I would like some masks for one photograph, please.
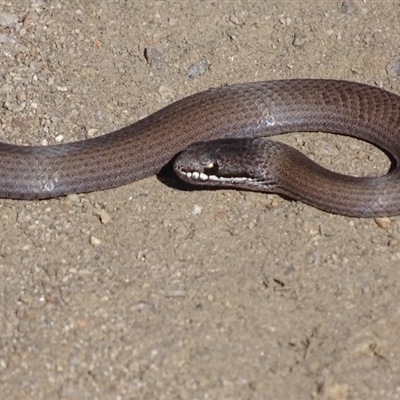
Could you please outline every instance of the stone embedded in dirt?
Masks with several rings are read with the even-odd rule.
[[[90,239],[90,243],[95,246],[99,246],[102,243],[101,240],[94,236],[91,236]]]
[[[39,18],[38,15],[35,10],[31,10],[26,16],[23,23],[25,27],[33,25],[37,22],[38,18]]]
[[[391,223],[391,222],[390,218],[386,217],[378,217],[374,219],[376,224],[381,228],[384,229],[388,229],[390,227]]]
[[[0,12],[0,26],[6,27],[10,28],[15,26],[17,22],[17,17],[16,17],[12,14],[5,12]]]
[[[148,47],[150,48],[146,48],[144,54],[147,61],[149,65],[153,68],[160,69],[164,64],[164,56],[162,52],[156,48],[154,47]]]
[[[293,46],[298,47],[302,47],[307,41],[307,36],[302,34],[295,34],[294,36],[293,43],[292,41]]]
[[[232,14],[231,14],[229,18],[230,22],[231,22],[235,25],[241,26],[245,25],[245,22],[244,15],[241,15],[239,16],[234,13]]]
[[[358,8],[355,0],[343,0],[341,7],[341,10],[342,14],[348,14],[353,12],[357,10],[357,8]]]
[[[202,58],[197,61],[189,68],[188,73],[189,78],[194,78],[202,75],[206,73],[210,66],[209,62],[206,59]]]
[[[386,67],[386,71],[389,76],[399,76],[400,74],[400,57],[399,57],[394,60],[388,63]]]

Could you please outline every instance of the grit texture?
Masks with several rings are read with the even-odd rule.
[[[181,191],[153,177],[116,189],[46,201],[0,200],[0,391],[2,399],[261,399],[294,400],[400,399],[400,218],[358,219],[332,215],[278,196],[238,191]],[[333,1],[250,1],[0,0],[0,140],[12,143],[38,145],[62,143],[103,134],[129,124],[185,96],[211,87],[249,81],[294,78],[326,78],[345,79],[376,85],[400,94],[400,5],[398,1],[357,0]],[[326,134],[294,134],[283,139],[331,169],[359,175],[384,173],[389,165],[387,157],[373,147],[352,139]]]

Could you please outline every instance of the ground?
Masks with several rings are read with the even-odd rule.
[[[234,191],[181,191],[153,177],[116,189],[45,201],[0,201],[0,389],[2,399],[385,399],[400,399],[400,217],[380,220],[339,217],[275,195]],[[400,94],[398,59],[400,38],[399,1],[205,1],[53,0],[0,0],[0,139],[12,143],[37,145],[69,142],[109,132],[133,122],[178,99],[207,88],[240,82],[290,78],[334,78],[365,82]],[[319,133],[290,135],[287,141],[329,168],[352,174],[380,174],[388,170],[388,159],[378,150],[353,139]],[[204,74],[189,73],[204,58]]]

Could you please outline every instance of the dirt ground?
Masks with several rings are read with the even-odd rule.
[[[350,218],[334,215],[273,195],[235,191],[179,191],[152,177],[122,188],[46,201],[0,201],[0,391],[2,399],[349,399],[400,399],[400,217],[380,220]],[[0,139],[19,144],[63,143],[105,133],[129,124],[178,99],[207,88],[239,82],[288,78],[337,78],[369,83],[399,93],[400,2],[383,0],[309,1],[261,1],[0,0]],[[382,174],[389,166],[387,158],[379,151],[356,140],[327,134],[293,134],[286,140],[329,168],[353,174]],[[208,63],[203,74],[189,74],[202,58]]]

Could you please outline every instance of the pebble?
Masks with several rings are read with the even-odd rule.
[[[194,205],[192,214],[195,215],[200,215],[202,212],[202,208],[203,210],[202,206],[198,205]]]
[[[87,132],[86,136],[89,138],[93,138],[98,133],[98,129],[92,129],[94,128],[90,129]]]
[[[206,59],[202,58],[195,62],[188,70],[188,74],[189,78],[194,78],[202,75],[206,73],[208,70],[210,66],[209,62]]]
[[[94,214],[98,216],[99,216],[100,220],[102,224],[106,224],[110,222],[111,221],[111,217],[105,210],[100,208],[101,209],[94,208],[93,213]]]
[[[279,199],[281,198],[275,197],[274,197],[271,202],[271,206],[274,207],[279,207],[281,202],[283,201]]]
[[[4,101],[3,107],[8,110],[11,111],[13,111],[15,104],[11,102],[7,101],[5,103]]]
[[[341,13],[344,14],[348,14],[353,12],[357,10],[357,6],[355,2],[355,0],[343,0],[342,2],[341,9]]]
[[[99,122],[109,121],[110,120],[110,116],[109,115],[106,111],[100,109],[95,112],[95,119]]]
[[[19,91],[21,92],[18,92],[16,96],[18,101],[22,102],[27,100],[26,93],[23,91]]]
[[[175,18],[169,18],[168,21],[169,26],[172,27],[177,26],[179,22],[179,20]]]
[[[158,90],[158,92],[163,100],[168,101],[172,99],[173,97],[173,91],[169,88],[165,86],[162,85]]]
[[[243,16],[238,16],[235,14],[231,14],[229,18],[230,22],[231,22],[235,25],[236,25],[240,26],[245,25],[245,20]]]
[[[17,22],[17,18],[12,14],[5,12],[0,12],[0,26],[6,27],[10,28],[15,26]]]
[[[348,400],[350,397],[350,389],[348,385],[335,382],[330,382],[323,385],[322,388],[324,396],[323,397],[324,399],[339,400]]]
[[[386,217],[381,217],[379,218],[374,218],[375,222],[380,228],[385,229],[389,228],[390,224],[391,226],[391,222],[390,218]]]
[[[386,67],[386,71],[388,76],[394,76],[396,77],[400,75],[400,57],[399,57],[394,60],[388,63]]]
[[[370,288],[367,286],[366,286],[362,288],[362,293],[364,294],[368,294],[370,292]]]
[[[325,141],[321,141],[320,149],[322,154],[325,154],[331,156],[338,156],[339,154],[340,153],[338,148],[330,143]]]
[[[292,44],[296,47],[300,47],[304,46],[305,43],[306,45],[307,40],[307,36],[302,34],[295,34],[294,37]]]
[[[166,297],[169,298],[186,297],[187,295],[187,291],[185,290],[173,290],[171,291],[167,291],[165,294]]]
[[[38,18],[38,14],[33,10],[30,10],[24,20],[24,23],[23,23],[25,27],[33,25],[37,22]]]
[[[279,18],[279,22],[283,25],[287,25],[288,27],[291,23],[291,18],[289,17],[282,16]]]
[[[95,236],[91,236],[90,239],[90,243],[95,246],[99,246],[102,242],[96,237]]]
[[[4,44],[13,42],[13,40],[8,36],[4,34],[0,34],[0,43]]]
[[[70,205],[77,204],[80,202],[80,199],[78,195],[76,194],[70,194],[65,197],[64,202]]]
[[[150,67],[154,68],[159,69],[164,65],[164,56],[162,52],[156,48],[155,47],[145,48],[145,52],[144,54],[147,61],[150,66]]]

